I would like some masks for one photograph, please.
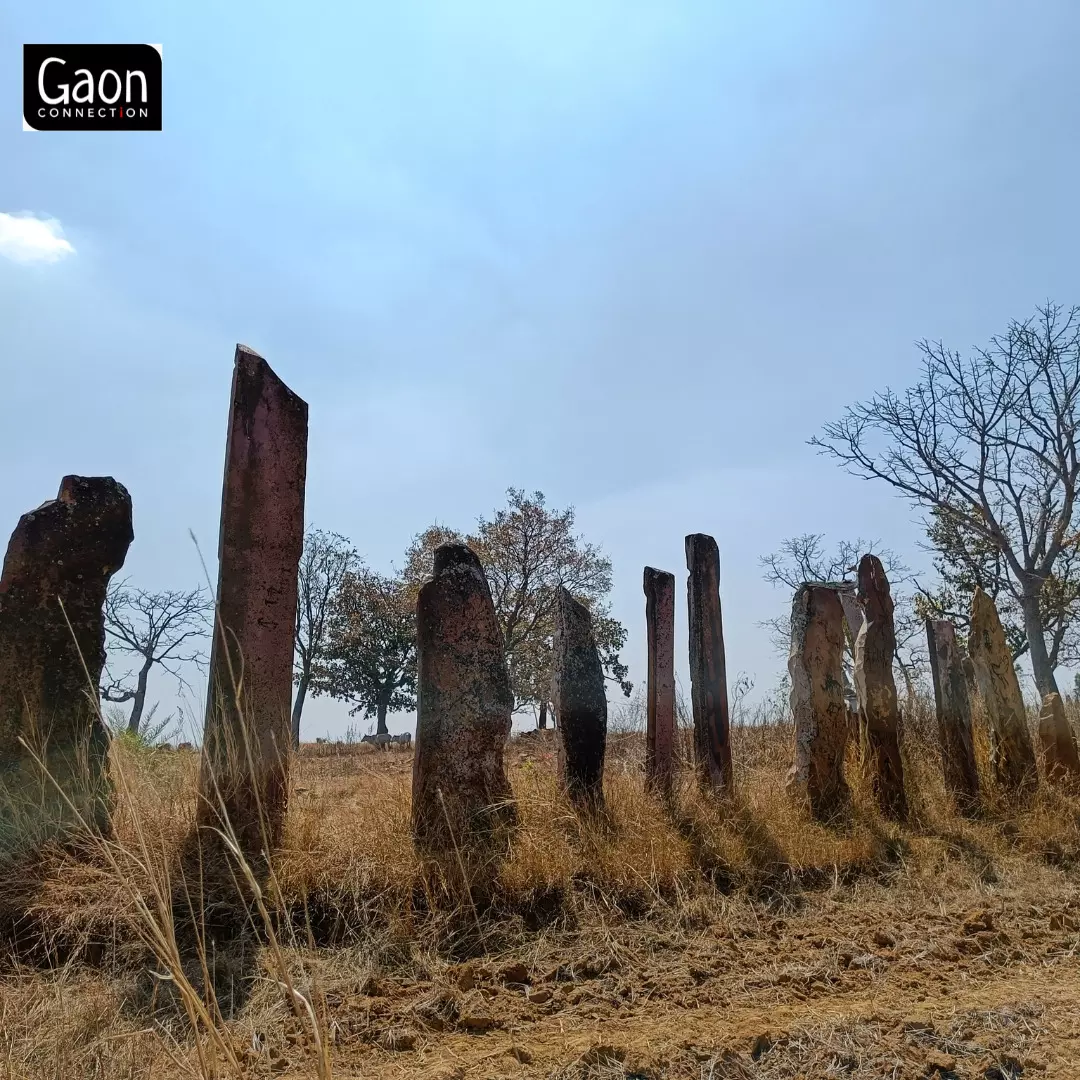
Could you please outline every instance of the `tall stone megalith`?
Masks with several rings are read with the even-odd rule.
[[[607,727],[607,704],[602,665],[593,634],[590,610],[561,586],[558,590],[553,649],[553,677],[552,696],[557,722],[559,783],[572,803],[581,810],[597,811],[603,808],[603,776]]]
[[[646,598],[647,664],[646,786],[664,795],[670,794],[674,772],[675,700],[674,649],[674,601],[675,579],[673,574],[650,567],[644,567],[643,586]]]
[[[788,666],[791,683],[790,699],[795,732],[794,763],[787,780],[788,791],[805,803],[814,817],[827,820],[845,808],[850,800],[850,791],[844,776],[844,758],[849,735],[843,680],[844,612],[836,589],[825,584],[805,583],[797,589],[793,598],[791,618],[791,643]]]
[[[204,739],[199,820],[203,826],[220,827],[223,811],[247,854],[256,854],[279,844],[288,794],[288,758],[291,747],[290,717],[298,567],[303,545],[308,421],[308,406],[273,371],[263,358],[243,345],[236,346],[225,461],[219,543],[219,568]]]
[[[884,815],[900,821],[907,817],[907,805],[899,741],[900,715],[892,667],[896,646],[891,590],[881,562],[874,554],[866,554],[860,560],[857,577],[858,597],[864,612],[864,619],[855,641],[854,656],[854,676],[861,714],[861,732],[864,766],[868,772],[877,804]]]
[[[945,785],[961,813],[970,813],[978,806],[979,782],[973,743],[971,710],[967,679],[953,624],[949,621],[926,617],[926,630],[935,697],[937,725]]]
[[[107,764],[109,738],[99,715],[98,688],[105,659],[104,603],[109,579],[123,564],[133,536],[131,499],[126,489],[111,477],[65,476],[57,498],[23,515],[10,539],[0,578],[0,854],[10,854],[74,823],[75,816],[56,785],[87,824],[103,831],[108,829],[109,792]],[[55,784],[45,776],[33,755],[42,762]]]
[[[988,718],[991,766],[996,782],[1012,794],[1027,795],[1038,787],[1037,765],[1022,696],[1012,657],[995,604],[982,589],[976,587],[972,602],[972,612],[968,646],[979,690]]]
[[[689,655],[695,738],[695,756],[701,783],[728,794],[733,790],[733,774],[731,753],[725,655],[719,587],[719,553],[715,539],[705,534],[690,534],[685,539],[688,580]]]
[[[475,553],[464,544],[448,543],[435,548],[433,577],[420,590],[417,606],[417,653],[418,675],[417,721],[412,790],[412,831],[418,847],[430,853],[458,851],[497,837],[516,817],[502,755],[510,730],[514,700],[501,636],[487,579]]]
[[[1045,695],[1039,718],[1038,727],[1039,741],[1047,779],[1056,782],[1075,782],[1080,780],[1080,759],[1061,697],[1056,693]]]

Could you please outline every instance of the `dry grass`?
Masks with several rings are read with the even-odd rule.
[[[471,895],[416,858],[408,833],[411,753],[325,745],[306,747],[295,762],[286,839],[268,874],[245,880],[242,867],[201,866],[192,842],[197,760],[191,752],[113,750],[118,791],[115,841],[82,853],[53,849],[0,875],[0,1077],[359,1075],[736,1077],[924,1075],[933,1052],[953,1060],[954,1076],[992,1068],[1057,1036],[1054,1018],[1026,999],[973,998],[947,1022],[910,1018],[920,1001],[953,1002],[947,987],[963,973],[973,995],[1007,968],[1017,988],[1033,964],[1049,987],[1058,973],[1075,977],[1077,868],[1080,858],[1080,799],[1045,786],[1027,808],[988,794],[981,817],[958,818],[943,790],[927,713],[922,710],[908,719],[904,745],[912,820],[902,827],[881,820],[851,756],[853,807],[849,821],[825,827],[797,813],[782,789],[792,735],[782,724],[738,729],[734,735],[738,796],[725,804],[685,782],[669,807],[643,792],[641,736],[612,736],[606,774],[607,813],[601,821],[580,821],[556,789],[551,735],[514,739],[507,761],[521,820],[508,847]],[[896,1028],[868,990],[884,980],[912,1029]],[[994,910],[990,928],[969,918],[971,908]],[[626,1030],[617,1046],[603,1037],[622,1023]]]

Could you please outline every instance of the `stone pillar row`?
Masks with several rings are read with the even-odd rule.
[[[297,570],[303,547],[308,407],[252,349],[236,346],[226,443],[216,603],[197,820],[212,836],[224,831],[248,857],[260,857],[282,841],[287,799]],[[109,828],[108,736],[99,717],[96,694],[105,658],[104,602],[110,577],[122,567],[133,536],[131,496],[112,477],[64,477],[57,498],[22,516],[11,538],[0,577],[0,857],[73,827]],[[476,554],[461,543],[436,548],[432,578],[420,589],[417,606],[418,708],[413,778],[412,829],[418,847],[435,855],[501,841],[517,819],[503,757],[515,702],[489,585]],[[817,818],[843,814],[851,799],[843,762],[854,728],[870,787],[883,816],[902,821],[908,814],[893,663],[896,645],[890,584],[877,556],[861,558],[855,583],[807,582],[793,595],[789,662],[795,748],[787,788]],[[959,811],[970,814],[980,801],[969,697],[971,668],[988,717],[994,783],[1017,796],[1029,795],[1039,784],[1036,756],[1013,663],[996,608],[982,589],[973,596],[968,658],[961,653],[951,622],[927,619],[943,775]],[[602,814],[607,724],[605,677],[589,608],[560,588],[555,603],[551,699],[558,719],[558,783],[578,813]],[[690,534],[685,541],[694,762],[699,785],[721,797],[731,796],[734,784],[717,543],[710,535]],[[659,797],[671,797],[675,778],[674,574],[646,566],[643,576],[648,652],[645,782]],[[1038,729],[1040,751],[1050,780],[1080,780],[1080,760],[1059,696],[1045,699]],[[855,710],[849,700],[844,669],[845,624],[853,637]]]

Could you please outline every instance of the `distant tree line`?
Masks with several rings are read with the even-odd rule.
[[[504,644],[517,711],[533,709],[542,727],[549,717],[556,590],[562,585],[590,608],[606,676],[628,696],[632,688],[619,655],[627,637],[625,628],[611,616],[607,600],[612,587],[612,564],[600,549],[575,532],[574,509],[553,510],[542,493],[509,489],[505,506],[480,519],[470,534],[435,523],[418,534],[406,550],[401,568],[388,575],[371,570],[345,537],[312,529],[307,535],[300,575],[300,601],[297,625],[297,694],[293,717],[294,735],[297,739],[305,694],[324,695],[349,703],[351,712],[376,721],[376,733],[385,733],[388,713],[416,708],[416,603],[419,589],[431,574],[433,551],[442,543],[464,541],[478,554],[488,579]]]

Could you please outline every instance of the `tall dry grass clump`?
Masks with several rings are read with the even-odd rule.
[[[1000,796],[985,779],[981,814],[958,817],[943,786],[931,703],[922,702],[905,716],[903,744],[911,817],[903,826],[881,819],[852,746],[846,763],[854,797],[848,818],[826,826],[801,813],[784,791],[794,733],[783,721],[734,728],[736,796],[728,802],[698,788],[686,759],[670,802],[644,791],[644,739],[632,730],[611,735],[605,775],[606,811],[597,817],[578,816],[557,788],[553,733],[514,738],[506,755],[519,821],[508,844],[472,883],[455,878],[453,852],[446,852],[445,872],[416,856],[409,833],[411,753],[351,745],[304,747],[291,764],[292,788],[282,845],[263,866],[251,866],[226,828],[212,849],[198,843],[195,816],[199,761],[196,753],[113,744],[112,769],[117,788],[112,836],[74,850],[54,845],[0,874],[0,932],[4,941],[0,993],[0,1056],[8,1077],[126,1075],[252,1076],[295,1067],[307,1075],[332,1076],[336,1004],[391,972],[429,979],[471,957],[534,954],[553,949],[604,952],[612,920],[639,920],[684,932],[706,923],[739,895],[776,909],[796,906],[802,893],[868,879],[885,884],[902,872],[948,881],[991,881],[1013,864],[1072,865],[1080,856],[1080,799],[1043,783],[1034,801],[1021,807]],[[975,717],[980,774],[989,778],[985,722]],[[679,752],[689,755],[685,731]]]

